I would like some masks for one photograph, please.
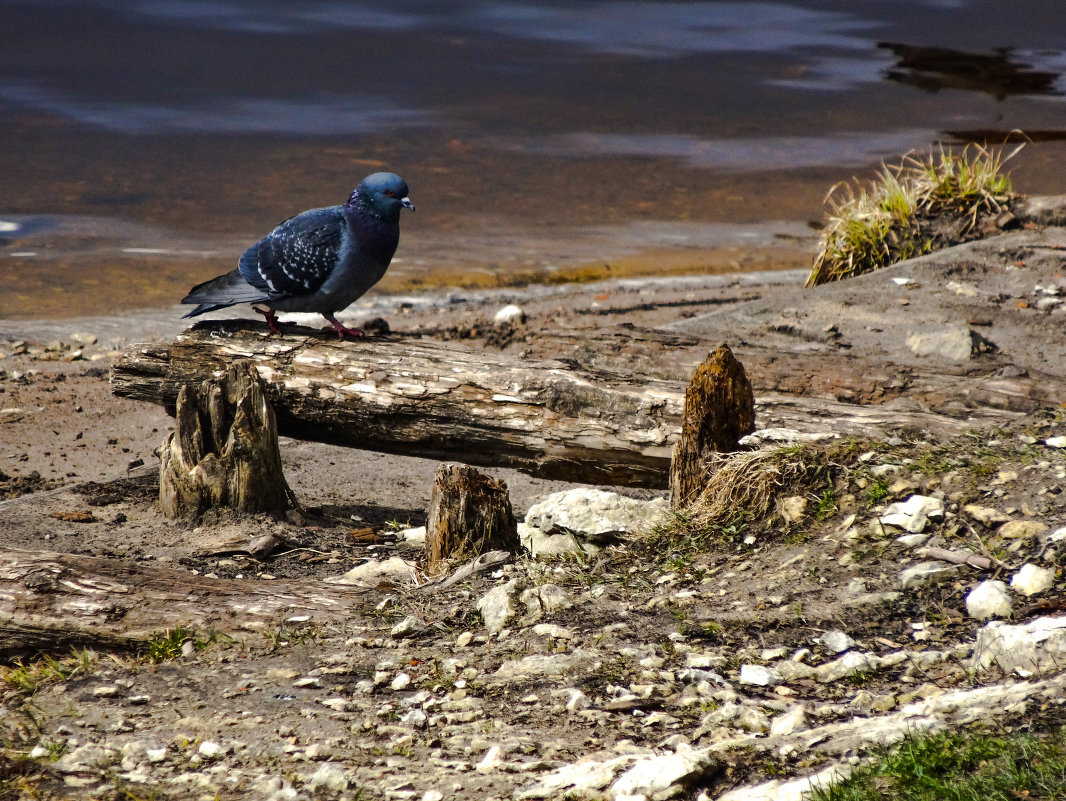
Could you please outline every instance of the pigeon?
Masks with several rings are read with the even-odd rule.
[[[243,253],[235,270],[193,287],[181,303],[198,304],[184,319],[242,303],[260,304],[266,308],[251,307],[264,316],[272,332],[280,333],[276,312],[319,312],[332,326],[339,338],[364,336],[362,330],[345,328],[334,315],[360,297],[383,277],[397,248],[399,237],[399,217],[402,209],[415,210],[406,183],[394,173],[378,172],[367,177],[358,185],[344,205],[308,210],[279,224],[273,231]]]

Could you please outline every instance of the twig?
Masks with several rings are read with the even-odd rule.
[[[445,578],[434,580],[415,588],[415,592],[434,592],[446,589],[463,580],[479,572],[485,571],[510,560],[513,555],[507,551],[497,550],[482,554],[458,568],[454,573]]]
[[[989,557],[980,556],[969,551],[954,551],[937,547],[927,547],[918,551],[924,557],[956,564],[964,564],[979,569],[986,570],[992,567],[993,562]]]

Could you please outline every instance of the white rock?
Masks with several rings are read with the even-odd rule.
[[[532,631],[534,635],[548,637],[554,639],[574,639],[574,633],[569,629],[553,624],[544,623],[546,624],[537,624],[532,627]]]
[[[421,801],[443,801],[444,795],[441,791],[435,790],[428,790],[422,795]]]
[[[497,633],[503,629],[506,624],[516,613],[512,600],[512,596],[517,584],[517,580],[513,579],[504,584],[495,587],[479,599],[476,604],[476,608],[480,611],[487,630],[492,634]]]
[[[395,676],[389,686],[394,690],[399,691],[405,689],[411,684],[411,676],[405,672],[401,672]]]
[[[566,692],[570,695],[564,707],[569,711],[574,712],[590,708],[592,704],[591,700],[580,690],[575,688],[567,688]]]
[[[403,716],[399,721],[403,724],[415,728],[422,729],[426,727],[428,723],[428,717],[425,711],[421,709],[413,709]]]
[[[397,533],[397,537],[403,545],[414,548],[421,548],[425,546],[426,538],[426,526],[421,526],[402,530]]]
[[[968,614],[973,618],[981,620],[993,617],[1008,617],[1013,611],[1011,600],[1005,583],[997,580],[986,580],[981,583],[968,594],[965,601]]]
[[[575,669],[589,666],[603,655],[598,652],[591,652],[580,649],[576,649],[570,653],[549,655],[535,654],[529,655],[517,660],[504,661],[492,676],[493,683],[510,683],[559,675]]]
[[[669,512],[669,501],[664,498],[646,501],[629,498],[612,492],[589,488],[576,488],[551,495],[543,501],[532,506],[527,513],[524,523],[539,529],[546,534],[572,532],[583,540],[596,539],[629,533],[652,525]]]
[[[944,511],[944,503],[940,499],[919,495],[913,495],[905,501],[891,504],[879,519],[880,524],[902,528],[911,533],[919,533],[923,531],[930,518],[943,517]]]
[[[1054,585],[1055,571],[1049,568],[1044,568],[1031,563],[1026,563],[1012,577],[1010,585],[1012,589],[1026,596],[1030,596],[1048,590]]]
[[[750,664],[743,664],[740,669],[739,680],[740,684],[763,686],[776,685],[782,683],[782,675],[776,670],[766,666]]]
[[[987,507],[973,504],[968,504],[963,507],[963,512],[979,522],[987,526],[991,526],[1006,522],[1010,519],[1008,516],[1000,511],[991,507]]]
[[[401,638],[414,638],[426,632],[429,628],[426,623],[415,615],[408,615],[391,629],[390,633],[392,637]]]
[[[841,653],[853,647],[856,643],[851,637],[841,630],[831,630],[814,639],[828,650],[834,653]]]
[[[498,325],[505,324],[509,324],[516,325],[525,322],[527,318],[525,312],[518,306],[513,304],[509,304],[498,310],[494,316],[494,324]]]
[[[202,741],[198,747],[197,752],[200,756],[206,759],[217,759],[227,754],[230,749],[224,745],[214,741]]]
[[[490,773],[498,769],[503,763],[503,748],[499,745],[493,745],[488,749],[483,758],[479,761],[475,767],[475,771],[481,774],[485,774]]]
[[[456,639],[455,647],[459,648],[463,648],[469,645],[473,639],[473,633],[469,631],[463,631]]]
[[[145,754],[148,762],[153,763],[158,763],[164,761],[167,756],[167,747],[162,747],[154,748],[150,747],[146,749]]]
[[[537,559],[571,553],[582,553],[588,556],[594,556],[601,550],[599,546],[591,542],[584,540],[579,536],[571,532],[565,532],[554,534],[547,534],[540,529],[523,522],[518,522],[517,529],[519,539],[523,547],[529,550],[532,556]]]
[[[849,765],[832,765],[813,775],[789,780],[774,780],[753,786],[744,786],[730,790],[718,797],[717,801],[808,801],[816,787],[828,789],[829,784],[845,779],[852,771]]]
[[[740,708],[732,721],[732,725],[744,731],[755,733],[764,733],[768,731],[770,727],[770,720],[768,715],[757,707],[744,705]]]
[[[1066,661],[1066,617],[1040,617],[1024,624],[1010,625],[995,621],[989,623],[978,632],[972,659],[973,666],[979,670],[985,670],[994,664],[1007,673],[1017,670],[1036,672],[1058,671]]]
[[[838,438],[840,435],[830,432],[801,432],[795,429],[780,427],[773,427],[758,430],[739,439],[739,445],[759,447],[766,443],[770,443],[790,445],[802,442],[814,442]]]
[[[872,670],[874,666],[867,654],[853,651],[849,651],[839,658],[830,662],[817,666],[814,670],[815,676],[820,683],[829,683],[862,671]]]
[[[801,705],[797,705],[792,707],[787,711],[779,715],[772,719],[770,727],[770,736],[787,735],[808,728],[806,709]]]
[[[998,529],[997,534],[1004,539],[1024,539],[1040,537],[1048,530],[1048,526],[1040,521],[1032,520],[1012,520],[1005,523]]]
[[[606,787],[618,773],[638,759],[637,755],[627,754],[605,760],[587,760],[564,766],[540,778],[536,784],[516,794],[516,799],[542,799],[562,797],[569,793],[578,796]]]
[[[925,561],[904,569],[900,574],[900,582],[904,589],[916,589],[934,583],[938,583],[952,579],[959,574],[959,566],[936,561]]]
[[[790,524],[800,521],[806,513],[808,503],[808,499],[802,496],[792,496],[777,500],[776,509],[785,524]]]
[[[403,584],[413,582],[415,576],[413,566],[401,557],[393,557],[383,561],[371,560],[353,568],[341,576],[327,577],[323,581],[337,584],[370,586],[374,587],[383,582]]]
[[[906,547],[909,548],[915,548],[923,544],[929,539],[929,535],[925,534],[907,534],[896,537],[896,540]]]
[[[698,779],[711,767],[712,763],[705,751],[698,751],[687,746],[680,746],[674,754],[657,755],[639,761],[627,770],[611,785],[609,794],[616,798],[621,795],[642,795],[652,799],[668,798]]]
[[[321,765],[309,778],[308,785],[312,792],[320,788],[335,792],[343,792],[349,787],[349,781],[344,771],[338,764],[328,762]]]
[[[1059,435],[1061,436],[1056,436],[1045,439],[1044,444],[1049,447],[1058,448],[1066,448],[1066,436]]]
[[[555,584],[548,583],[536,586],[522,592],[518,600],[525,605],[528,614],[536,618],[550,615],[573,606],[573,601],[569,593],[563,588]]]
[[[966,362],[984,352],[993,352],[999,349],[992,342],[967,326],[955,326],[941,331],[912,334],[906,341],[907,346],[918,356],[935,356],[959,363]]]

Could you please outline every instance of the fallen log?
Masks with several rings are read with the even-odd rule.
[[[126,650],[136,648],[156,634],[179,626],[204,634],[266,631],[294,621],[315,625],[344,625],[361,607],[378,602],[371,590],[307,581],[278,579],[267,581],[205,578],[188,572],[139,563],[59,553],[0,549],[0,658],[41,652],[58,653],[74,648],[90,647]]]
[[[220,375],[235,359],[251,359],[268,385],[280,435],[374,450],[486,466],[507,466],[538,475],[579,482],[664,487],[682,408],[683,383],[583,371],[562,360],[523,361],[500,353],[478,353],[456,345],[414,338],[383,337],[341,342],[316,335],[267,336],[237,321],[196,328],[179,336],[170,346],[130,349],[113,365],[112,386],[116,395],[162,404],[172,415],[180,387]]]
[[[672,450],[679,434],[686,382],[582,366],[569,359],[526,360],[504,353],[474,351],[456,344],[400,335],[342,342],[318,334],[289,331],[282,337],[266,334],[266,328],[243,320],[198,325],[167,346],[139,346],[128,349],[112,368],[112,387],[116,395],[161,404],[173,415],[179,387],[220,375],[235,359],[251,359],[267,383],[280,435],[370,450],[492,467],[509,467],[537,476],[588,483],[666,488]],[[761,426],[871,436],[916,432],[953,436],[983,425],[1004,425],[1021,413],[980,407],[952,417],[929,412],[901,397],[894,404],[862,406],[822,397],[811,398],[756,392],[756,415]]]

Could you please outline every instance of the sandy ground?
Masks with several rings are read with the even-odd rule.
[[[547,774],[594,755],[605,759],[635,749],[646,756],[741,735],[722,709],[752,708],[765,718],[802,704],[812,725],[830,726],[1007,677],[976,675],[961,660],[983,623],[967,616],[966,594],[987,575],[1006,579],[1027,559],[1059,571],[1060,559],[1047,534],[1064,527],[1066,450],[1047,444],[1066,434],[1061,412],[1066,294],[1056,255],[1066,244],[1066,230],[1024,231],[807,293],[797,272],[694,277],[432,295],[376,296],[346,316],[353,323],[383,317],[391,328],[531,357],[564,356],[592,365],[679,378],[723,339],[747,362],[758,395],[771,391],[808,401],[809,429],[833,432],[843,422],[818,412],[817,401],[837,401],[841,385],[858,386],[865,403],[951,416],[969,430],[953,438],[889,428],[873,439],[836,441],[820,469],[786,491],[807,510],[791,522],[775,512],[751,529],[692,531],[673,541],[624,541],[596,560],[519,561],[432,598],[373,588],[340,622],[241,629],[246,620],[225,620],[235,637],[214,639],[183,659],[150,666],[141,654],[97,654],[75,675],[50,679],[35,691],[11,684],[0,692],[0,799],[30,787],[43,798],[239,798],[255,787],[262,797],[509,798]],[[156,449],[173,425],[160,408],[111,396],[107,364],[132,342],[164,342],[183,328],[175,308],[102,319],[9,325],[0,347],[0,546],[104,557],[120,571],[135,566],[180,580],[194,573],[270,593],[282,580],[333,577],[371,557],[418,556],[398,542],[395,529],[423,522],[437,463],[288,440],[281,443],[284,470],[303,508],[290,518],[212,519],[199,525],[165,520],[157,509]],[[926,542],[1002,559],[992,570],[961,568],[948,580],[900,593],[900,572],[922,557],[876,523],[886,504],[917,493],[943,498],[946,516]],[[812,670],[831,669],[835,657],[813,638],[839,628],[892,667],[828,681],[800,678],[775,691],[740,684],[741,663],[787,662],[804,650]],[[743,783],[808,773],[840,755],[758,750],[758,738],[723,757],[691,792],[711,798]],[[488,633],[474,603],[510,578],[524,587],[558,584],[572,605],[514,622],[510,636]],[[906,343],[913,334],[961,326],[974,326],[997,345],[956,362],[937,352],[920,357]],[[977,413],[999,401],[967,395],[973,381],[997,382],[1037,388],[990,423]],[[567,485],[494,469],[507,483],[518,516],[536,499]],[[1062,581],[1014,604],[1016,622],[1059,611]],[[348,790],[314,791],[311,774],[324,759],[351,778]],[[252,559],[240,547],[266,532],[281,536],[286,546],[270,558]],[[529,320],[517,328],[496,328],[491,318],[506,303],[521,304]],[[1060,719],[1059,707],[1040,710],[996,719],[1035,727]],[[719,670],[729,686],[683,678],[692,665]],[[412,615],[430,628],[414,641],[390,632]],[[565,665],[559,674],[514,674],[520,665]],[[424,704],[433,723],[411,725],[408,705]],[[579,715],[563,706],[577,689],[592,706]],[[41,757],[18,762],[36,742],[60,762]],[[476,768],[497,745],[501,768]],[[900,652],[921,652],[914,665],[892,662]],[[1011,538],[996,526],[1011,520]]]

